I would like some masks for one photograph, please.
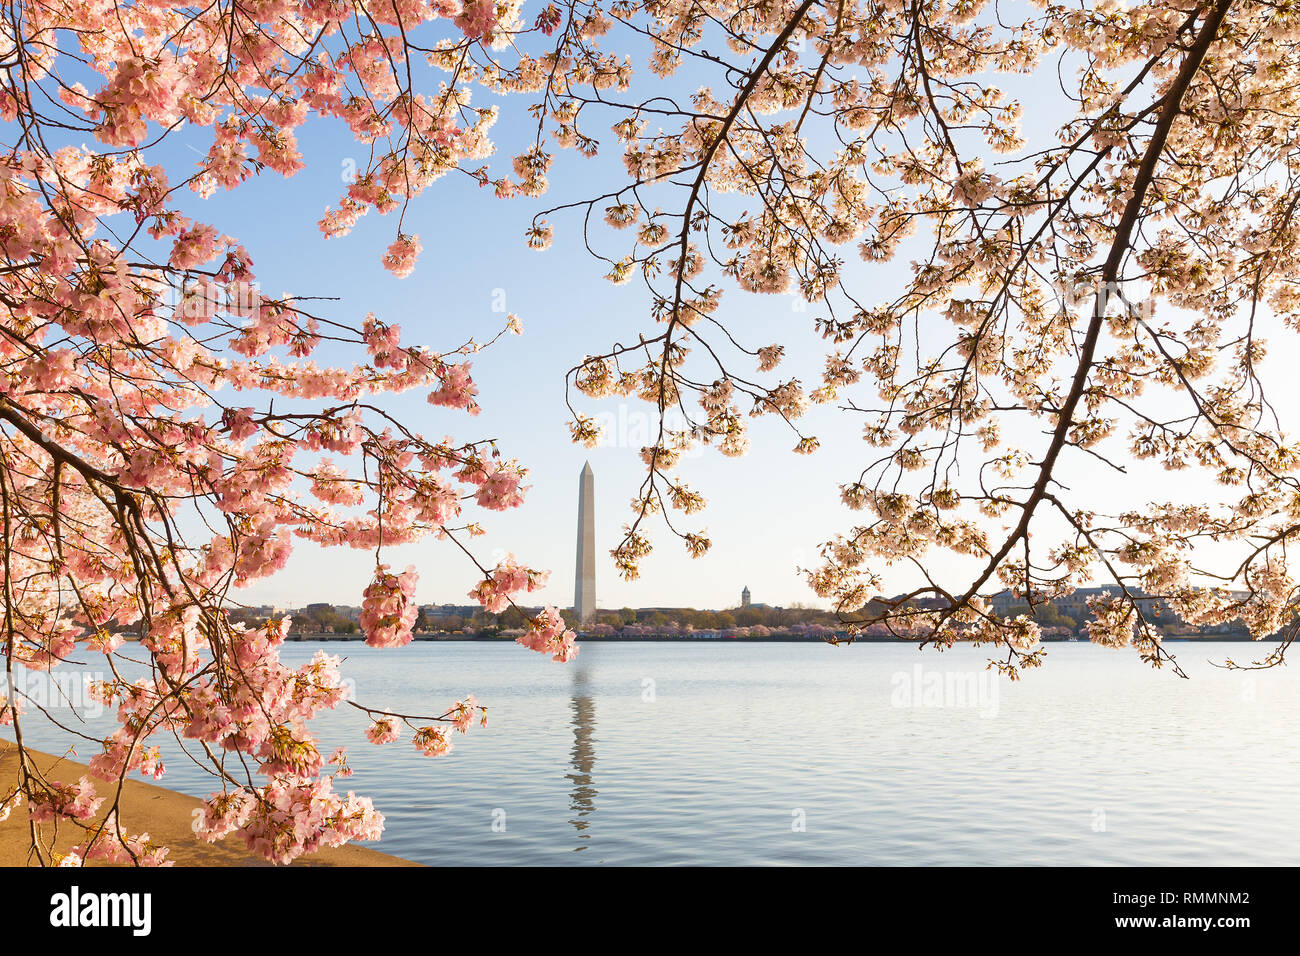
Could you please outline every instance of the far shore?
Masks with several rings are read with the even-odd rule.
[[[665,642],[683,642],[736,645],[752,643],[827,643],[827,638],[816,636],[784,635],[733,637],[705,637],[686,635],[649,635],[630,637],[595,635],[585,635],[579,632],[577,639],[578,643],[596,643],[631,644]],[[1268,643],[1283,640],[1280,636],[1269,636],[1258,641],[1246,635],[1179,635],[1162,637],[1162,642],[1189,642],[1212,643],[1223,642]],[[413,641],[436,642],[513,642],[515,635],[458,635],[418,633],[413,636]],[[292,630],[285,640],[307,642],[364,641],[364,635],[359,632],[350,634],[308,633],[293,634]],[[850,637],[846,634],[836,634],[839,642],[895,644],[912,643],[901,638],[874,635]],[[1068,637],[1046,636],[1041,639],[1043,643],[1090,643],[1086,637]]]
[[[123,829],[130,833],[148,832],[152,843],[169,847],[168,859],[178,866],[218,867],[269,866],[268,862],[247,852],[236,834],[212,845],[198,839],[191,830],[192,813],[202,802],[196,798],[139,780],[129,778],[123,786],[120,814]],[[302,856],[291,865],[346,867],[407,867],[421,864],[354,844]],[[0,823],[0,867],[19,867],[37,864],[32,848],[26,804],[14,809],[7,820]],[[67,757],[59,757],[27,749],[38,770],[49,780],[70,784],[89,772],[85,764]],[[0,739],[0,793],[8,793],[18,782],[18,750],[12,742]],[[86,832],[71,823],[60,826],[52,848],[62,855],[84,838]],[[98,783],[99,796],[112,794],[111,784]],[[41,829],[48,835],[53,829],[47,824]],[[92,861],[89,866],[106,865]],[[109,799],[101,813],[106,812]]]
[[[678,635],[639,635],[631,638],[614,635],[585,635],[579,632],[577,643],[604,643],[632,645],[646,643],[680,642],[734,645],[761,643],[790,643],[813,644],[828,643],[828,639],[822,636],[790,635],[749,636],[741,637]],[[1162,637],[1162,642],[1223,643],[1271,643],[1282,641],[1281,635],[1273,635],[1257,641],[1247,635],[1233,634],[1208,634],[1204,635],[1171,635]],[[417,633],[412,637],[415,642],[481,642],[512,643],[517,635]],[[364,635],[359,631],[352,633],[296,633],[291,630],[285,639],[290,642],[364,642]],[[839,643],[872,643],[897,645],[917,642],[889,636],[861,635],[851,638],[845,633],[837,633],[835,637]],[[1090,643],[1087,637],[1043,636],[1042,643]],[[124,635],[127,641],[138,641],[136,635]]]

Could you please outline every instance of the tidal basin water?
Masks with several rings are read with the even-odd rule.
[[[1289,807],[1300,785],[1300,676],[1293,667],[1250,673],[1222,671],[1207,662],[1262,657],[1265,646],[1236,643],[1170,643],[1191,680],[1148,668],[1132,653],[1077,643],[1049,644],[1047,664],[1014,684],[985,673],[986,651],[961,647],[941,654],[901,645],[746,644],[731,642],[589,644],[566,666],[506,643],[418,643],[397,650],[372,650],[357,642],[288,643],[286,662],[305,662],[318,648],[342,657],[358,701],[407,713],[433,713],[469,692],[489,706],[489,725],[455,737],[455,750],[445,758],[425,759],[407,741],[376,747],[364,741],[362,715],[346,707],[314,723],[325,745],[348,744],[353,776],[335,783],[371,797],[388,821],[379,849],[430,864],[811,864],[932,865],[965,864],[1239,865],[1300,863],[1300,823]],[[202,796],[215,788],[171,745],[163,785]],[[33,746],[57,749],[32,715],[26,722]]]

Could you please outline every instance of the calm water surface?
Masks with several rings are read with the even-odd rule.
[[[1293,746],[1300,717],[1300,675],[1286,669],[1249,674],[1218,670],[1206,662],[1262,655],[1259,644],[1171,644],[1191,680],[1148,669],[1134,655],[1081,644],[1049,644],[1048,665],[1015,684],[982,676],[986,652],[964,647],[941,654],[900,645],[687,643],[585,644],[576,661],[562,666],[509,644],[419,643],[394,651],[352,643],[286,644],[285,661],[300,664],[320,648],[343,657],[359,701],[410,713],[434,713],[468,692],[489,706],[489,726],[461,737],[448,757],[424,759],[406,742],[376,748],[364,741],[362,716],[348,708],[315,721],[316,731],[328,745],[348,744],[354,776],[336,783],[372,797],[388,821],[380,849],[431,864],[1295,864],[1300,861],[1300,825],[1288,808],[1300,782],[1300,761]],[[208,779],[173,749],[162,784],[201,796],[213,790]],[[54,750],[54,738],[31,728],[32,744]]]

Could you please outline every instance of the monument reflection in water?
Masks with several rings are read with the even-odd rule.
[[[573,684],[570,701],[574,738],[571,750],[571,771],[566,777],[572,784],[570,795],[571,822],[577,833],[578,844],[573,849],[579,851],[588,848],[591,838],[591,817],[596,809],[595,799],[598,793],[593,781],[593,769],[595,762],[595,704],[588,687],[588,670],[580,657],[574,663]]]

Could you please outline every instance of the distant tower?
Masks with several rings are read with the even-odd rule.
[[[588,622],[595,612],[594,474],[588,461],[580,474],[578,508],[577,542],[575,576],[575,597],[574,610],[581,624]]]
[[[751,593],[747,586],[742,590],[741,599],[741,608],[746,608],[751,606]]]

